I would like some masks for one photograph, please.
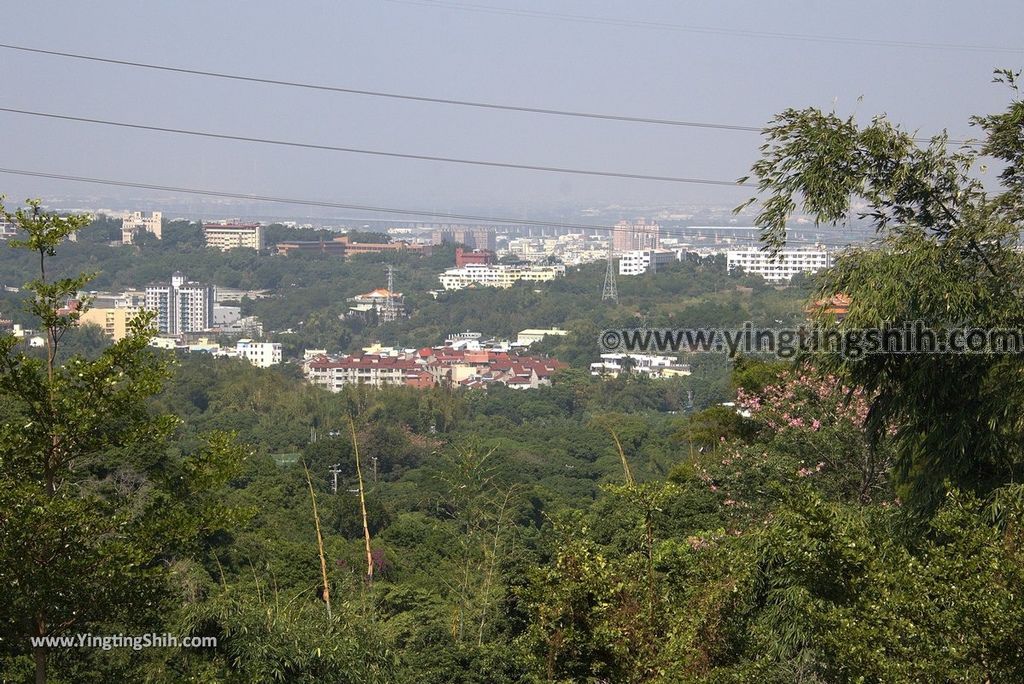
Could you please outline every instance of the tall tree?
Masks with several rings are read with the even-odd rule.
[[[786,223],[798,208],[821,223],[844,224],[854,213],[874,226],[879,236],[877,248],[852,249],[819,279],[818,297],[826,300],[843,293],[853,300],[839,329],[855,336],[860,329],[894,327],[917,321],[941,334],[964,328],[1024,330],[1024,256],[1019,248],[1024,221],[1024,104],[1017,89],[1018,74],[1000,70],[995,80],[1011,86],[1011,101],[1005,112],[971,120],[985,132],[984,140],[955,147],[944,132],[923,144],[881,116],[862,128],[852,119],[814,109],[786,110],[766,129],[762,157],[752,168],[763,199],[757,220],[769,249],[776,252],[785,242]],[[867,422],[873,441],[890,440],[895,450],[896,482],[904,498],[920,509],[935,508],[948,483],[986,493],[1024,473],[1021,431],[1024,423],[1024,360],[1019,354],[910,354],[880,353],[857,357],[839,354],[818,357],[825,366],[863,388],[871,401]],[[987,156],[1003,163],[1000,191],[991,191],[985,182]]]
[[[28,304],[46,338],[45,360],[26,353],[12,336],[0,337],[0,397],[13,416],[0,425],[0,586],[0,640],[10,654],[32,652],[36,682],[45,682],[52,648],[44,639],[111,626],[142,629],[147,633],[162,624],[158,606],[169,587],[169,569],[177,558],[196,551],[196,543],[227,519],[210,493],[222,487],[243,456],[228,436],[212,436],[199,452],[183,458],[172,457],[165,445],[179,424],[174,417],[152,415],[146,403],[168,373],[166,361],[149,350],[150,318],[142,315],[132,322],[130,333],[91,361],[77,355],[60,364],[59,353],[66,334],[75,327],[88,302],[73,303],[91,276],[51,279],[46,266],[63,242],[88,223],[87,217],[43,212],[39,201],[30,201],[28,208],[2,214],[16,225],[22,238],[11,243],[38,256],[39,277],[25,286],[34,296]]]

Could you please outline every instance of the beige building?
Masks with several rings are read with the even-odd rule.
[[[127,336],[129,321],[141,311],[137,308],[116,307],[118,308],[91,308],[85,311],[79,318],[80,325],[94,325],[100,327],[106,335],[118,342]]]
[[[128,245],[133,244],[135,235],[140,231],[144,231],[154,235],[158,239],[162,239],[162,212],[153,212],[147,215],[139,211],[135,211],[130,213],[122,219],[122,243]]]
[[[258,251],[264,249],[264,244],[262,226],[258,224],[248,224],[219,222],[203,224],[204,237],[206,246],[225,251],[237,248],[244,248],[253,249]]]

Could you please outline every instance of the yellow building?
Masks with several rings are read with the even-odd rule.
[[[119,307],[117,308],[91,308],[81,315],[79,321],[80,325],[94,325],[100,327],[104,333],[115,341],[119,341],[128,335],[128,322],[139,313],[139,308]]]

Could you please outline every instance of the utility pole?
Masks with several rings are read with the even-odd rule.
[[[334,464],[329,470],[329,471],[333,477],[332,486],[332,493],[337,495],[338,483],[338,476],[341,472],[340,464]]]
[[[614,237],[610,234],[607,259],[606,271],[602,295],[602,301],[610,300],[617,304],[618,300],[617,287],[615,277],[615,269],[613,249],[614,243]]]
[[[374,482],[376,485],[378,478],[378,458],[375,456],[372,457],[373,469]]]

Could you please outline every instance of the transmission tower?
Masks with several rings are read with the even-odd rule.
[[[388,265],[386,270],[388,278],[387,283],[387,296],[384,304],[380,312],[380,321],[383,323],[395,321],[399,316],[398,307],[395,300],[393,288],[394,288],[393,279],[393,266]]]
[[[611,300],[618,304],[617,286],[615,276],[615,267],[613,255],[613,242],[610,237],[607,259],[606,271],[602,295],[602,301]]]

